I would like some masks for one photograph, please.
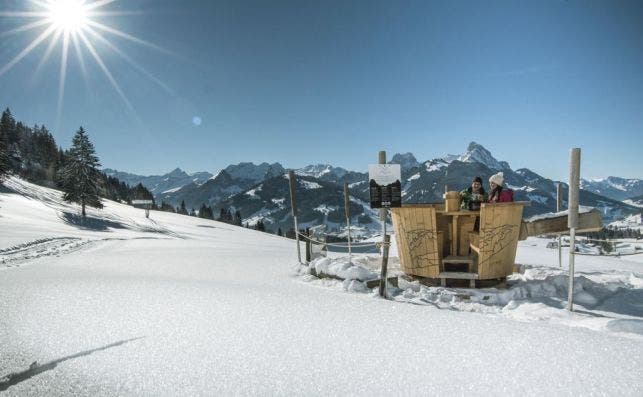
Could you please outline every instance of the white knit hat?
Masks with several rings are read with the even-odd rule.
[[[504,181],[504,176],[503,172],[497,172],[499,173],[492,175],[489,179],[490,184],[492,182],[496,184],[497,185],[502,186]]]

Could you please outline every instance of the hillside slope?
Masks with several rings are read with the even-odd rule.
[[[396,296],[416,304],[382,300],[371,293],[347,293],[341,282],[317,280],[294,273],[295,249],[293,240],[202,219],[153,211],[149,220],[141,210],[107,201],[103,211],[91,210],[89,220],[79,220],[77,207],[60,202],[60,193],[11,178],[0,193],[0,390],[12,395],[193,395],[468,394],[579,394],[640,395],[643,391],[641,314],[621,314],[620,327],[591,329],[584,324],[613,324],[609,319],[591,314],[558,312],[567,323],[520,314],[543,312],[543,305],[557,305],[556,300],[534,292],[529,300],[516,296],[504,306],[490,306],[490,315],[466,312],[468,303],[452,301],[463,310],[443,310],[414,286]],[[613,298],[616,290],[628,292],[632,302],[640,302],[641,275],[606,270],[614,289],[600,287],[604,300]],[[546,295],[550,286],[544,272],[541,280],[528,285]],[[529,246],[529,256],[539,257],[542,248]],[[593,269],[591,277],[596,281],[598,269]],[[501,315],[512,311],[514,318]]]

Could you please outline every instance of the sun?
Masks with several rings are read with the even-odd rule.
[[[6,31],[0,32],[0,40],[4,41],[6,36],[20,34],[31,31],[36,31],[34,38],[11,59],[0,65],[0,78],[38,47],[43,47],[48,41],[35,74],[41,70],[56,48],[60,48],[58,96],[56,126],[60,124],[68,63],[72,60],[70,54],[74,51],[83,76],[87,82],[88,73],[85,57],[92,58],[132,114],[137,118],[134,109],[105,61],[95,44],[100,43],[103,51],[108,51],[108,55],[115,55],[121,58],[167,91],[172,92],[167,85],[152,75],[118,47],[111,39],[126,40],[168,54],[168,51],[151,43],[109,26],[100,21],[105,18],[139,14],[135,12],[105,9],[110,5],[121,0],[21,0],[21,3],[28,6],[28,10],[6,10],[0,5],[0,18],[25,19],[27,23]]]
[[[46,5],[47,7],[47,18],[56,29],[60,29],[66,32],[70,32],[75,33],[84,29],[88,26],[88,11],[87,7],[82,0],[54,0]]]

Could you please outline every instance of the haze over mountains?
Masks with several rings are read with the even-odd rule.
[[[252,224],[261,218],[270,230],[287,230],[291,224],[287,169],[278,163],[257,165],[248,162],[226,167],[215,175],[205,172],[188,174],[178,168],[163,176],[141,176],[108,169],[103,171],[131,185],[141,183],[153,193],[156,199],[177,206],[184,200],[188,208],[199,208],[202,203],[216,208],[232,207],[241,212],[245,222]],[[525,208],[525,217],[556,210],[556,182],[525,168],[513,170],[507,162],[498,160],[482,145],[471,142],[464,153],[420,162],[411,153],[395,154],[389,162],[402,165],[403,201],[407,203],[440,202],[446,186],[449,190],[460,190],[468,187],[474,176],[481,176],[485,181],[494,173],[501,171],[505,174],[505,184],[515,191],[515,200],[530,201],[532,205]],[[317,164],[294,170],[298,176],[298,192],[300,203],[300,223],[302,227],[325,223],[332,230],[344,226],[343,183],[350,185],[352,222],[373,229],[378,229],[377,217],[368,204],[368,173],[352,171],[326,164]],[[627,200],[643,195],[643,180],[629,179],[611,177],[599,180],[583,180],[580,198],[581,204],[599,208],[607,221],[616,220],[641,211],[635,205],[638,201]],[[565,197],[567,184],[563,184]]]

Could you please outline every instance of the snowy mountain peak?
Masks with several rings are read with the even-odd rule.
[[[233,182],[233,180],[229,173],[224,170],[220,170],[217,175],[210,178],[210,180],[220,183],[229,184]]]
[[[400,164],[403,169],[409,169],[420,166],[420,164],[412,153],[408,152],[403,154],[398,153],[394,155],[389,163],[392,164]]]
[[[318,178],[320,178],[325,175],[331,174],[339,178],[345,175],[348,171],[342,168],[338,167],[334,167],[330,165],[326,164],[318,164],[314,165],[309,165],[295,171],[296,174],[302,176],[308,176]]]
[[[176,168],[167,174],[168,177],[185,177],[189,176],[188,174],[178,167]]]
[[[466,152],[459,157],[458,160],[464,162],[478,162],[483,164],[492,169],[497,170],[502,170],[509,169],[509,164],[505,162],[501,162],[494,158],[492,154],[485,148],[481,145],[475,142],[471,142],[468,147]]]
[[[257,165],[251,162],[242,162],[236,165],[231,165],[225,168],[225,171],[233,178],[251,180],[255,182],[259,182],[269,177],[273,177],[281,174],[285,172],[285,169],[278,163],[269,164],[265,162]]]

